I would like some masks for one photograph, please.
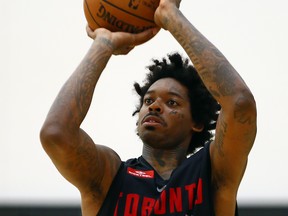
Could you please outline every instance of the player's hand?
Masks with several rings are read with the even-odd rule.
[[[157,28],[149,29],[140,33],[135,34],[123,32],[112,32],[106,29],[102,28],[97,29],[93,31],[87,26],[86,30],[89,37],[95,40],[101,38],[111,50],[113,55],[124,55],[130,52],[134,47],[144,43],[151,39],[152,38],[157,34],[160,29],[161,28]]]
[[[180,7],[181,0],[160,0],[159,5],[155,12],[154,16],[154,20],[157,26],[161,27],[162,28],[167,29],[167,19],[168,21],[170,17],[171,19],[171,11]]]

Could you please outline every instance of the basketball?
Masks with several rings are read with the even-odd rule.
[[[159,0],[84,0],[84,13],[89,27],[93,30],[102,27],[114,32],[119,31],[133,33],[137,33],[141,32],[145,30],[156,26],[154,22],[154,15],[155,11],[159,4]]]

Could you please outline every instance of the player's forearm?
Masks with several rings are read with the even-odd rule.
[[[248,95],[251,94],[248,88],[242,79],[233,67],[221,52],[197,30],[182,14],[178,9],[174,8],[174,10],[169,10],[165,19],[165,28],[170,31],[175,38],[181,45],[189,56],[205,85],[217,101],[221,104],[222,108],[226,106],[229,107],[232,100],[236,101],[238,96],[242,94]]]
[[[60,91],[51,108],[46,119],[45,125],[53,124],[58,127],[62,127],[66,128],[75,129],[79,128],[81,124],[87,113],[91,103],[94,91],[96,84],[112,53],[103,40],[99,40],[94,42],[86,55],[80,64],[75,71],[71,76],[66,82]]]

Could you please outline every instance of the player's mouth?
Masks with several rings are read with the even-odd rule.
[[[165,126],[166,124],[164,120],[160,117],[152,114],[147,114],[143,119],[141,123],[142,125],[151,126],[155,126],[160,125]]]

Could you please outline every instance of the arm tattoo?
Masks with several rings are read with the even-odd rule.
[[[215,145],[217,149],[220,156],[223,157],[224,157],[223,145],[225,136],[227,131],[227,124],[223,119],[219,119],[218,125],[219,123],[219,128],[217,132],[217,139],[215,141]]]
[[[248,104],[244,102],[244,103],[241,101],[246,101],[247,99],[245,95],[247,94],[243,93],[245,94],[237,100],[236,103],[236,108],[234,112],[234,119],[238,122],[242,124],[245,124],[252,125],[256,123],[256,119],[254,114],[252,115],[249,111],[249,106]]]
[[[205,84],[211,93],[215,98],[219,98],[225,96],[230,96],[235,94],[234,88],[238,78],[237,73],[224,56],[216,47],[212,44],[192,25],[188,28],[183,25],[176,26],[170,31],[179,42],[187,53],[191,59],[194,65]],[[192,29],[193,34],[189,33],[191,36],[188,40],[186,37],[187,34],[183,34],[184,31],[190,31],[185,29]]]
[[[74,81],[72,85],[76,85],[73,89],[68,87],[68,89],[72,89],[73,98],[73,103],[74,103],[77,110],[75,113],[73,110],[73,119],[75,124],[78,124],[82,122],[82,121],[85,117],[90,106],[93,95],[94,89],[97,81],[100,76],[101,73],[98,73],[95,71],[100,70],[98,69],[102,67],[102,64],[106,64],[108,56],[100,54],[99,55],[88,58],[80,65],[79,66],[79,71],[83,71],[84,72],[75,74]],[[96,65],[95,62],[99,62]]]

